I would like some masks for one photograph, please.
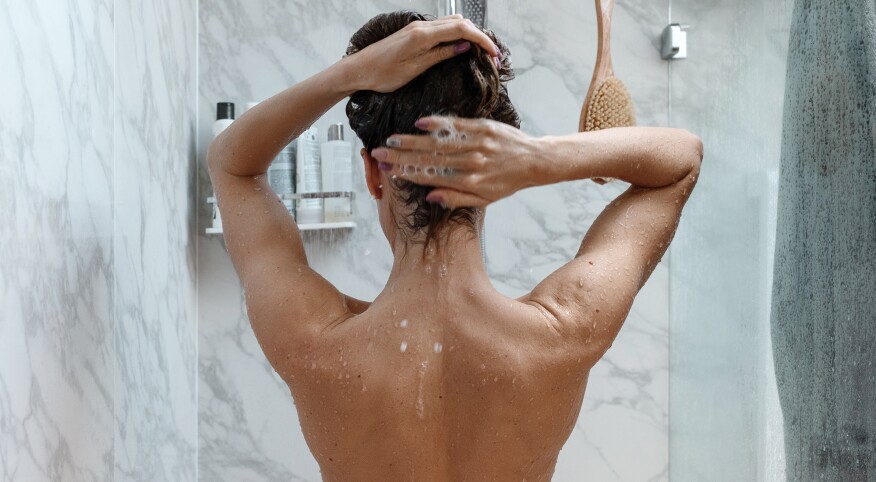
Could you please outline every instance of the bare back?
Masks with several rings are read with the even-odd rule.
[[[494,291],[461,288],[451,292],[390,294],[358,316],[354,316],[316,337],[287,374],[307,442],[320,464],[325,480],[550,480],[559,451],[570,434],[579,413],[590,364],[581,351],[537,306],[502,296]]]

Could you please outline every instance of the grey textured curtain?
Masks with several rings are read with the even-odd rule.
[[[797,0],[791,31],[785,105],[772,318],[772,332],[778,387],[784,418],[788,481],[876,482],[876,104],[876,0]]]

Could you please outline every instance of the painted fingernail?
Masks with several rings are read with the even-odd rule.
[[[387,159],[388,155],[388,150],[384,148],[377,148],[373,150],[371,155],[376,159],[380,161],[384,161]]]
[[[429,193],[426,198],[426,201],[433,204],[443,204],[443,198],[440,194],[436,194],[433,190],[433,192]]]
[[[392,147],[396,148],[401,146],[401,139],[395,137],[391,137],[386,140],[386,146],[388,147]]]
[[[393,165],[388,163],[383,162],[379,162],[378,165],[378,169],[382,171],[390,171],[393,169]]]
[[[500,57],[493,57],[495,64],[498,70],[499,69],[501,68],[501,62],[499,58]]]
[[[426,118],[421,118],[415,122],[415,127],[419,128],[420,129],[427,129],[429,126],[429,122]]]
[[[469,51],[471,48],[471,43],[467,41],[466,41],[455,44],[453,49],[456,54],[460,54]]]

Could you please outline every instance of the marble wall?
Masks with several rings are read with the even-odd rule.
[[[193,481],[197,479],[196,282],[196,118],[197,0],[157,0],[149,1],[115,0],[115,110],[113,192],[113,245],[115,366],[114,375],[115,481]]]
[[[203,235],[199,238],[198,271],[199,471],[205,481],[240,481],[319,480],[318,468],[303,441],[289,391],[267,364],[250,329],[242,300],[242,291],[219,236]],[[362,1],[201,0],[199,8],[199,173],[200,233],[209,225],[209,212],[203,200],[212,193],[203,160],[217,101],[232,101],[238,104],[263,99],[311,75],[341,57],[350,35],[375,13],[404,8],[438,14],[439,1],[368,0]],[[668,480],[668,267],[662,263],[639,297],[617,342],[592,373],[582,415],[560,458],[555,480],[644,481]],[[546,3],[499,0],[490,2],[490,26],[509,44],[518,76],[509,89],[523,119],[523,128],[534,136],[574,132],[591,75],[596,49],[595,15],[592,3],[567,0]],[[524,293],[573,255],[588,226],[609,200],[623,189],[618,185],[599,187],[591,183],[577,182],[525,191],[490,208],[486,223],[487,265],[497,289],[512,296]],[[667,19],[667,1],[630,0],[618,2],[614,23],[614,63],[617,74],[627,83],[636,103],[641,125],[666,125],[668,112],[667,66],[658,55],[658,39]],[[381,290],[392,262],[357,164],[355,209],[358,228],[349,232],[305,234],[309,257],[314,267],[346,293],[370,300]],[[328,123],[345,121],[342,105],[331,110],[317,124],[323,134]]]
[[[195,410],[195,252],[193,199],[195,172],[196,2],[155,1],[144,5],[130,0],[34,1],[0,0],[0,63],[5,71],[0,80],[0,319],[0,480],[5,482],[145,480],[195,480],[196,421]]]

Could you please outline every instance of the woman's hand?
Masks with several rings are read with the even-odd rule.
[[[471,49],[472,43],[476,44],[497,59],[501,54],[498,48],[489,37],[471,22],[460,15],[452,15],[432,21],[415,21],[388,37],[344,59],[352,64],[355,90],[367,90],[385,93],[394,91],[408,83],[434,65]],[[443,45],[450,42],[454,44]]]
[[[546,166],[538,140],[509,125],[492,120],[439,117],[422,118],[415,125],[422,130],[429,131],[432,135],[394,135],[386,141],[388,148],[376,148],[371,155],[380,162],[379,168],[399,178],[418,184],[437,187],[427,197],[427,201],[441,204],[450,208],[469,207],[483,207],[525,188],[543,184],[540,180]]]

